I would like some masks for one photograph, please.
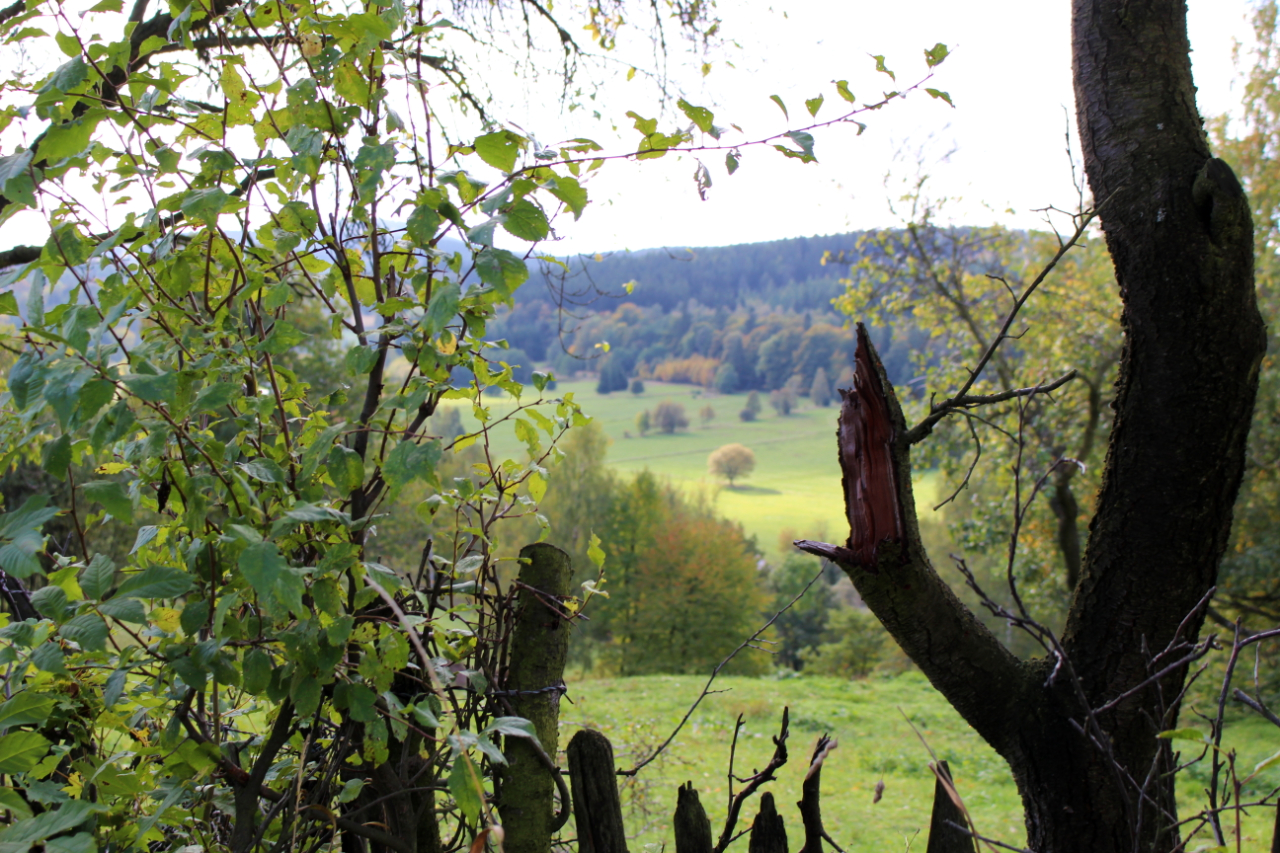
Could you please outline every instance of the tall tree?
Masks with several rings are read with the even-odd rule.
[[[1169,851],[1179,848],[1171,751],[1156,735],[1175,723],[1186,668],[1152,669],[1153,657],[1197,631],[1226,546],[1266,338],[1254,294],[1252,229],[1248,203],[1229,166],[1212,157],[1195,106],[1184,3],[1179,0],[1073,0],[1073,51],[1077,112],[1086,170],[1120,283],[1125,339],[1104,476],[1077,587],[1061,641],[1043,635],[1049,655],[1021,662],[960,602],[934,570],[920,540],[911,491],[910,450],[940,417],[959,410],[972,379],[910,431],[865,332],[861,333],[855,386],[841,410],[839,449],[852,534],[844,547],[802,542],[802,548],[836,559],[897,641],[963,716],[1009,762],[1024,800],[1029,846],[1038,851]]]

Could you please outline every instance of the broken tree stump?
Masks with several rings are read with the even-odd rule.
[[[567,750],[573,805],[579,853],[627,853],[627,848],[612,747],[607,737],[598,731],[583,728],[572,737]]]
[[[711,826],[698,794],[690,781],[678,788],[678,799],[674,819],[676,853],[712,853],[713,848]]]
[[[749,838],[748,853],[788,853],[787,835],[782,817],[777,811],[772,792],[766,792],[761,797],[760,810],[752,825]]]
[[[967,831],[968,824],[964,813],[948,791],[944,779],[954,788],[954,782],[947,761],[938,761],[936,773],[935,793],[926,853],[978,853],[977,844]]]

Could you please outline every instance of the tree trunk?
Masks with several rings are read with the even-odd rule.
[[[960,601],[934,570],[921,543],[912,490],[907,428],[900,407],[863,327],[859,326],[854,389],[844,393],[837,444],[851,534],[844,547],[803,541],[798,546],[840,564],[885,627],[966,720],[1010,763],[1025,805],[1029,847],[1039,853],[1169,851],[1179,846],[1167,743],[1154,735],[1175,725],[1183,671],[1139,691],[1151,661],[1180,631],[1194,636],[1204,615],[1195,608],[1211,589],[1227,539],[1265,340],[1253,293],[1251,229],[1246,201],[1229,168],[1208,157],[1191,100],[1183,5],[1177,0],[1130,0],[1123,20],[1115,0],[1076,0],[1077,62],[1086,161],[1116,262],[1127,335],[1102,490],[1063,641],[1065,660],[1018,661]],[[1149,105],[1146,124],[1125,112]],[[1134,691],[1103,715],[1089,712]]]

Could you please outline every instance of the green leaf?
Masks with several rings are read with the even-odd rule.
[[[188,600],[181,613],[179,623],[182,630],[188,637],[194,637],[198,634],[199,630],[207,625],[210,612],[210,606],[208,600],[203,598],[195,600]]]
[[[105,685],[103,696],[103,704],[108,709],[114,706],[119,700],[127,683],[127,670],[115,670],[108,678]]]
[[[876,62],[876,71],[886,74],[892,79],[896,81],[896,75],[886,67],[884,62],[885,58],[884,55],[871,55]]]
[[[503,130],[479,136],[475,141],[474,146],[475,152],[485,163],[506,173],[513,172],[520,149],[525,142],[524,138],[508,130]]]
[[[260,343],[257,348],[259,351],[275,355],[280,355],[288,352],[308,338],[307,334],[285,321],[281,320],[276,322],[267,338]]]
[[[538,737],[532,722],[524,718],[511,716],[495,717],[490,724],[483,730],[482,734],[499,734],[504,736],[524,738],[538,743]]]
[[[50,741],[37,732],[22,731],[11,733],[0,738],[0,773],[9,774],[25,773],[30,770],[49,752]],[[11,841],[6,836],[3,841]]]
[[[783,112],[785,117],[789,120],[789,114],[785,105],[781,98],[775,94],[768,97],[775,102]]]
[[[295,685],[292,691],[292,696],[298,715],[304,718],[313,714],[319,705],[321,694],[321,686],[319,680],[315,678],[304,678]]]
[[[19,820],[24,820],[32,817],[31,806],[13,789],[0,787],[0,809],[6,809],[12,811]]]
[[[244,387],[238,383],[224,382],[217,382],[202,388],[196,397],[191,410],[192,414],[198,414],[206,412],[215,412],[237,400],[244,397]]]
[[[364,464],[358,453],[340,444],[334,446],[329,454],[327,462],[327,471],[335,486],[343,495],[350,494],[363,483],[364,475]]]
[[[228,194],[219,188],[215,187],[188,191],[181,203],[181,209],[188,218],[211,226],[215,224],[219,215],[230,198]]]
[[[19,310],[16,298],[12,291],[0,292],[0,315],[7,316],[19,316]]]
[[[51,127],[39,147],[40,156],[50,165],[57,163],[64,159],[83,155],[89,146],[91,136],[101,116],[93,118],[84,117],[74,121],[62,122]]]
[[[400,442],[388,455],[383,465],[383,474],[394,495],[406,484],[416,479],[433,480],[436,467],[442,453],[439,441],[434,440],[416,444],[412,441],[406,440]]]
[[[824,97],[821,94],[816,97],[805,101],[806,108],[812,117],[816,117],[824,101]]]
[[[729,175],[735,174],[740,164],[739,156],[733,152],[726,153],[726,167]]]
[[[273,597],[277,582],[287,569],[287,563],[276,545],[270,542],[263,542],[248,546],[241,552],[238,562],[240,570],[249,584],[260,597]]]
[[[948,92],[926,87],[925,91],[933,98],[943,100],[954,108],[954,104]]]
[[[110,481],[91,481],[82,486],[83,492],[86,498],[99,503],[114,517],[127,524],[131,524],[133,519],[132,504],[129,496],[121,483]]]
[[[183,570],[170,567],[153,565],[148,567],[141,572],[128,576],[121,584],[112,599],[134,598],[139,599],[171,599],[183,594],[193,587],[192,577]]]
[[[178,374],[170,372],[158,375],[149,375],[131,374],[124,377],[124,383],[132,393],[144,401],[173,403],[178,387]]]
[[[433,206],[424,203],[417,206],[409,216],[406,226],[406,234],[415,245],[424,248],[428,246],[440,225],[442,219]]]
[[[590,540],[588,551],[588,557],[598,570],[602,568],[606,557],[604,550],[600,546],[601,541],[597,534],[593,533]]]
[[[0,704],[0,728],[27,725],[41,725],[46,721],[56,705],[57,699],[52,695],[25,690],[16,694],[8,700]]]
[[[42,467],[54,477],[60,480],[64,478],[71,461],[71,436],[65,433],[55,439],[45,444],[42,449]]]
[[[69,57],[79,57],[81,54],[80,44],[76,37],[69,33],[58,31],[55,35],[55,40],[62,52]]]
[[[255,648],[248,652],[244,657],[243,670],[243,685],[245,690],[253,695],[261,695],[266,689],[270,682],[273,668],[270,657],[265,651]]]
[[[108,628],[104,619],[96,613],[87,612],[73,618],[61,627],[60,633],[64,638],[77,643],[86,651],[105,651],[108,634]]]
[[[337,799],[340,804],[345,804],[351,802],[357,798],[364,784],[364,779],[354,778],[347,781],[339,793]]]
[[[443,284],[438,284],[431,296],[426,314],[424,318],[424,326],[429,334],[435,334],[442,330],[454,319],[459,307],[461,294],[459,284],[453,281]]]
[[[28,206],[35,206],[34,183],[30,167],[34,152],[28,149],[0,158],[0,190],[5,196]]]
[[[348,371],[357,376],[370,374],[376,363],[381,349],[375,346],[365,346],[358,344],[348,350],[344,358],[344,363]]]
[[[932,48],[924,51],[925,56],[928,67],[933,68],[940,64],[946,59],[949,54],[949,49],[944,43],[938,43]]]
[[[140,601],[132,598],[114,598],[99,605],[99,611],[106,616],[125,622],[142,625],[147,623],[147,617],[145,609]]]
[[[482,282],[495,288],[504,296],[509,296],[513,291],[527,280],[529,274],[525,261],[517,255],[502,249],[486,248],[475,255],[476,270]],[[443,328],[457,311],[456,304],[439,325],[432,328]],[[441,305],[440,311],[444,311],[446,306]],[[433,295],[432,306],[436,302]]]
[[[855,97],[849,88],[847,80],[836,80],[835,84],[837,91],[841,98],[850,103],[855,102]]]
[[[78,581],[84,594],[89,600],[100,600],[105,598],[111,587],[116,569],[115,565],[107,556],[95,554]]]
[[[678,100],[677,105],[692,122],[704,133],[712,133],[714,128],[713,121],[715,115],[707,108],[693,105],[682,99]]]
[[[479,818],[483,807],[483,789],[478,769],[466,753],[457,755],[448,781],[450,791],[467,820],[474,821]]]
[[[279,464],[267,457],[259,457],[249,462],[240,463],[240,467],[251,477],[261,482],[282,484],[287,482],[287,474]]]
[[[30,662],[38,669],[42,671],[57,674],[66,673],[64,653],[58,643],[47,641],[34,649],[30,656]]]
[[[547,183],[547,189],[573,212],[575,221],[579,218],[588,202],[588,196],[586,191],[575,178],[567,176],[558,176]]]
[[[83,800],[69,800],[55,810],[47,811],[29,820],[25,820],[5,831],[3,840],[6,850],[12,845],[18,845],[19,850],[25,849],[21,845],[29,845],[74,828],[85,822],[92,813],[106,810],[107,806]]]
[[[521,199],[505,212],[505,218],[502,224],[504,229],[515,237],[532,242],[540,241],[548,236],[550,228],[546,217],[541,209],[527,199]]]

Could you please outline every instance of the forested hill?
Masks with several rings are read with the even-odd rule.
[[[704,307],[733,309],[753,302],[790,311],[827,311],[840,289],[839,278],[848,272],[844,265],[822,265],[824,252],[856,253],[862,232],[827,236],[805,237],[761,243],[702,248],[663,248],[566,259],[570,273],[553,266],[543,279],[558,288],[563,282],[570,294],[590,292],[596,288],[615,297],[623,297],[625,283],[635,282],[634,290],[624,299],[641,306],[658,306],[669,313],[691,297]],[[521,302],[546,300],[552,297],[544,288],[533,286],[521,290]],[[613,306],[599,305],[609,311]]]
[[[570,258],[561,263],[544,263],[542,274],[520,289],[514,309],[497,317],[491,326],[492,333],[510,342],[509,364],[550,364],[557,375],[570,376],[580,371],[599,372],[601,392],[624,389],[632,377],[702,385],[726,392],[745,390],[777,391],[785,387],[802,396],[842,378],[852,360],[854,339],[847,317],[837,312],[831,303],[843,290],[851,259],[881,244],[863,240],[864,234],[855,233],[714,248],[649,250]],[[926,338],[909,322],[872,330],[893,382],[908,383],[916,373],[910,353],[922,351]],[[827,252],[841,257],[840,262],[822,264]]]

